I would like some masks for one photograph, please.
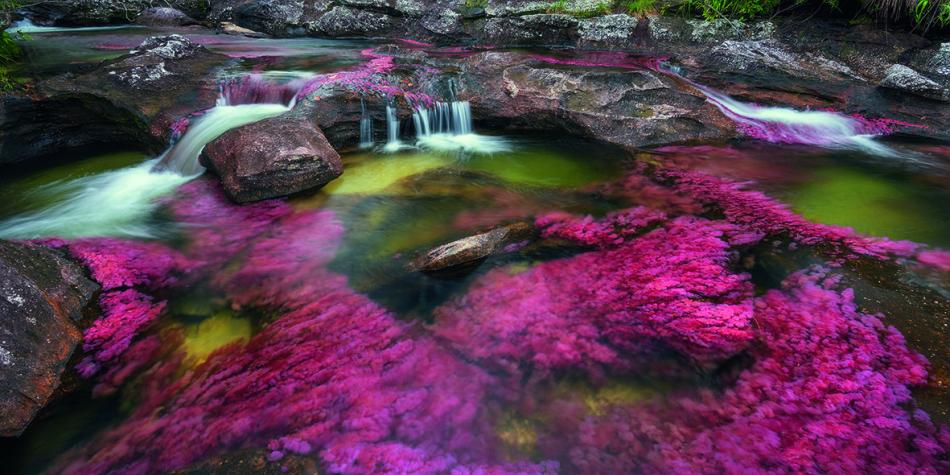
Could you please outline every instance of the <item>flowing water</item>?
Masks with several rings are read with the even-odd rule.
[[[799,244],[789,236],[807,227],[782,212],[821,224],[850,227],[862,236],[912,240],[933,249],[950,247],[950,176],[920,163],[939,145],[884,141],[872,123],[839,114],[746,104],[695,84],[747,136],[741,140],[627,151],[556,133],[524,134],[478,128],[469,102],[458,100],[451,80],[448,95],[425,106],[393,101],[374,111],[362,100],[358,148],[341,150],[345,173],[321,189],[274,201],[238,206],[228,203],[197,161],[205,145],[229,130],[287,112],[295,104],[298,90],[317,74],[356,63],[362,43],[313,40],[250,40],[194,35],[211,47],[236,57],[221,73],[221,98],[215,107],[191,117],[184,133],[156,158],[133,152],[72,159],[62,166],[0,177],[0,236],[6,239],[120,237],[92,249],[92,262],[144,268],[137,279],[168,272],[145,285],[104,289],[100,303],[106,311],[115,292],[147,292],[146,305],[132,298],[109,317],[135,319],[140,306],[158,305],[160,317],[149,322],[126,351],[134,365],[112,372],[113,359],[95,360],[94,375],[51,404],[22,437],[0,442],[8,473],[36,473],[87,461],[94,450],[106,464],[121,456],[128,471],[147,458],[157,464],[192,454],[253,451],[259,463],[290,470],[298,458],[316,458],[320,474],[346,470],[382,453],[407,473],[456,462],[474,471],[523,461],[531,474],[553,459],[563,473],[621,473],[612,468],[642,459],[653,438],[676,438],[725,415],[734,431],[723,435],[722,457],[735,456],[737,447],[775,436],[758,417],[807,406],[816,433],[842,427],[818,418],[811,403],[788,395],[841,385],[842,394],[863,390],[824,376],[847,374],[849,365],[815,368],[789,354],[812,355],[826,363],[874,358],[878,347],[859,344],[873,330],[849,326],[871,318],[850,313],[849,297],[810,283],[789,309],[742,322],[744,312],[778,305],[795,272],[821,264],[854,288],[859,310],[882,313],[932,365],[935,383],[918,385],[913,403],[940,424],[949,420],[942,380],[950,370],[943,326],[948,326],[946,277],[905,255],[897,260],[840,260],[821,243]],[[545,235],[512,241],[475,265],[454,272],[426,273],[411,270],[412,259],[437,246],[503,225],[528,222],[546,228]],[[75,40],[54,59],[37,59],[30,74],[52,74],[62,61],[84,63],[102,60],[101,44],[133,45],[152,30],[38,31],[31,48],[36,59]],[[765,199],[708,184],[697,194],[657,170],[664,166],[742,185]],[[766,208],[783,217],[781,232],[731,227]],[[697,312],[703,319],[665,322],[642,348],[623,345],[651,330],[654,319]],[[723,358],[705,352],[745,338],[761,343]],[[776,325],[791,333],[805,319],[817,330],[771,339],[762,336]],[[737,317],[724,334],[702,332],[724,314]],[[801,374],[807,390],[785,387],[787,373]],[[374,140],[374,117],[385,118],[386,141]],[[869,368],[867,388],[894,375]],[[739,376],[752,390],[727,400]],[[759,346],[785,343],[804,345],[765,353]],[[894,408],[869,396],[867,406],[878,412]],[[81,351],[85,366],[97,351],[91,343]],[[796,371],[769,374],[768,369],[795,363]],[[699,448],[675,444],[671,457]],[[135,366],[138,356],[154,365],[147,371]],[[904,387],[886,386],[878,392],[900,394]],[[842,344],[833,325],[848,327]],[[639,223],[645,208],[659,214]],[[727,196],[708,203],[710,190]],[[730,210],[747,198],[755,205]]]

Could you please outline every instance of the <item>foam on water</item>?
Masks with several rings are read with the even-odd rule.
[[[804,111],[781,107],[765,107],[741,102],[703,86],[693,83],[704,95],[727,116],[738,124],[747,135],[771,142],[815,145],[830,148],[839,148],[854,149],[870,154],[887,157],[895,157],[899,155],[898,151],[874,141],[873,137],[881,134],[858,119],[834,112],[816,111]]]
[[[100,31],[134,28],[143,28],[138,25],[131,25],[127,24],[123,25],[99,26],[95,27],[69,27],[43,26],[37,25],[27,19],[23,19],[13,23],[6,31],[12,33],[16,32],[29,33],[44,33],[67,32]]]
[[[289,110],[290,106],[282,104],[245,104],[235,106],[219,105],[195,120],[180,140],[159,157],[135,166],[48,185],[41,192],[58,200],[46,208],[14,217],[0,224],[0,237],[25,239],[54,236],[62,237],[113,236],[152,237],[157,233],[147,222],[157,205],[156,199],[171,192],[180,185],[197,177],[205,170],[197,161],[205,145],[231,129],[281,114]]]

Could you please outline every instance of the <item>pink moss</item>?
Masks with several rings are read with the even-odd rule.
[[[923,412],[902,408],[911,398],[908,386],[926,382],[925,359],[909,350],[898,331],[881,323],[880,316],[863,314],[856,309],[851,290],[836,291],[836,278],[825,278],[823,272],[802,272],[789,277],[781,289],[772,290],[756,300],[757,342],[749,351],[754,363],[725,391],[702,390],[691,396],[616,405],[604,415],[589,415],[568,401],[557,402],[547,413],[553,416],[551,437],[541,443],[543,453],[566,460],[567,467],[582,473],[771,473],[777,470],[790,473],[945,473],[946,433],[939,433]]]
[[[659,172],[660,177],[675,181],[673,188],[678,194],[710,207],[722,211],[730,222],[756,232],[772,235],[786,235],[805,245],[830,245],[839,252],[882,258],[911,256],[922,246],[917,243],[862,236],[849,228],[814,223],[796,214],[780,203],[757,191],[745,189],[747,184],[726,181],[712,176],[699,173],[668,169]]]
[[[431,330],[469,357],[517,374],[526,361],[543,371],[577,367],[595,371],[600,367],[627,368],[633,358],[673,349],[705,366],[729,357],[743,349],[752,339],[751,314],[751,285],[746,274],[731,271],[730,241],[735,231],[731,225],[688,217],[678,218],[629,242],[624,240],[661,216],[639,207],[598,222],[585,218],[565,223],[564,217],[539,219],[539,225],[548,226],[544,233],[605,249],[542,264],[514,276],[502,269],[491,271],[478,281],[467,294],[435,311],[437,324]],[[618,233],[614,231],[616,223],[627,222]]]
[[[154,322],[165,308],[165,302],[156,302],[150,297],[135,290],[128,289],[103,293],[98,301],[103,313],[83,335],[83,350],[88,354],[79,367],[80,373],[85,377],[91,377],[105,364],[121,355],[130,345],[135,337],[145,328]]]

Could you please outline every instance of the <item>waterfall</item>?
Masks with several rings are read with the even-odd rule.
[[[386,106],[387,132],[387,142],[383,149],[386,152],[393,153],[407,147],[399,140],[399,129],[400,123],[395,105],[395,104],[389,102]]]
[[[129,24],[106,26],[84,27],[67,27],[45,26],[36,25],[28,19],[22,19],[11,24],[5,31],[11,33],[20,32],[29,34],[34,33],[76,32],[91,31],[97,31],[114,30],[132,28],[145,28],[142,26]]]
[[[510,150],[509,144],[502,138],[476,134],[473,129],[471,108],[470,101],[465,101],[452,100],[448,102],[440,101],[427,108],[417,106],[413,113],[413,121],[416,133],[418,147],[443,152],[492,153]],[[450,83],[450,98],[455,99],[454,85]]]
[[[741,102],[710,88],[697,83],[681,75],[682,71],[680,67],[660,62],[659,71],[686,82],[704,94],[708,100],[735,123],[742,132],[749,136],[770,142],[813,145],[829,148],[855,149],[869,154],[887,157],[894,157],[902,155],[898,151],[874,141],[873,137],[881,135],[887,128],[872,123],[868,120],[832,112],[818,111],[805,111],[781,107],[767,107]]]
[[[857,149],[870,154],[882,156],[898,156],[897,151],[876,142],[871,138],[881,133],[858,119],[834,112],[814,111],[802,111],[789,108],[759,106],[738,101],[703,86],[693,84],[718,108],[738,125],[743,132],[750,136],[771,142],[815,145],[830,148],[848,148]]]
[[[156,232],[147,222],[157,205],[155,200],[200,175],[205,170],[197,161],[205,145],[232,129],[287,112],[293,104],[272,103],[229,105],[228,96],[222,95],[217,105],[193,121],[179,140],[161,155],[138,165],[52,184],[38,191],[52,204],[45,208],[13,217],[0,223],[0,237],[26,239],[53,236],[64,237],[113,236],[153,237]],[[265,94],[257,97],[286,98],[286,94]]]
[[[368,113],[366,107],[365,100],[361,97],[360,104],[361,109],[360,130],[360,148],[366,149],[372,147],[374,143],[373,134],[373,125],[372,118]]]

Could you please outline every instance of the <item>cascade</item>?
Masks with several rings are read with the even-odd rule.
[[[154,234],[147,222],[156,206],[155,200],[200,175],[204,170],[198,160],[205,145],[232,129],[290,111],[294,98],[289,103],[264,103],[229,105],[229,101],[237,96],[221,95],[216,106],[195,119],[178,141],[158,157],[134,166],[52,184],[41,191],[49,196],[50,205],[42,209],[16,216],[0,223],[0,237],[26,239],[53,236],[63,237],[116,236],[150,237]],[[287,94],[261,94],[253,97],[270,98],[285,98]],[[264,90],[255,86],[254,91]]]
[[[361,109],[360,130],[360,148],[370,148],[374,145],[373,132],[373,125],[372,118],[368,113],[366,107],[365,100],[361,97],[360,104]]]
[[[399,129],[400,123],[394,103],[388,103],[386,106],[387,132],[387,142],[383,149],[386,152],[393,153],[407,147],[399,139]]]
[[[742,102],[682,76],[680,68],[666,64],[661,64],[660,70],[688,83],[704,94],[709,101],[728,117],[735,122],[740,130],[748,136],[775,143],[802,144],[833,148],[855,149],[869,154],[887,157],[894,157],[901,155],[895,150],[874,141],[873,137],[883,134],[884,127],[872,123],[868,120],[833,112],[803,110],[781,107],[767,107]]]

